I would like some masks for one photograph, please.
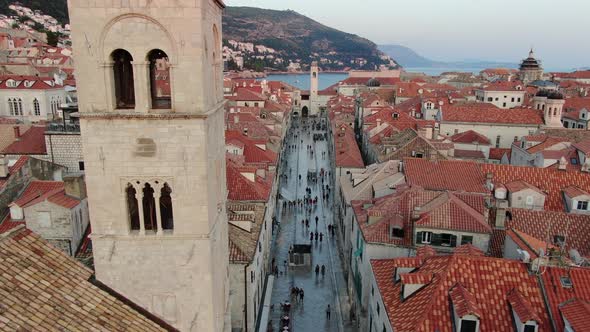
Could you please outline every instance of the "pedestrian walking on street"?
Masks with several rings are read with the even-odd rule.
[[[318,233],[316,230],[315,235],[315,239],[316,243],[317,241],[319,237],[318,238]]]
[[[304,297],[304,291],[302,287],[300,290],[299,296],[299,300],[302,304],[303,303]]]
[[[320,269],[319,265],[316,265],[315,269],[316,277],[317,277],[320,271]]]
[[[331,316],[331,310],[330,305],[328,305],[326,310],[326,314],[327,320],[330,320]]]
[[[325,265],[322,265],[321,269],[322,277],[326,276],[325,275]]]
[[[319,234],[320,238],[320,242],[322,242],[323,238],[323,233],[321,233]]]
[[[310,241],[313,241],[314,237],[314,233],[312,231],[310,234]]]

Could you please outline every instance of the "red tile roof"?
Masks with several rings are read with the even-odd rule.
[[[72,330],[133,331],[174,331],[175,329],[145,310],[107,288],[92,282],[93,272],[28,229],[22,229],[0,238],[0,286],[0,307],[2,311],[0,329],[5,330],[44,331]]]
[[[480,145],[491,145],[490,140],[486,137],[473,130],[469,130],[464,132],[456,134],[450,137],[451,141],[455,143],[474,144],[476,143]]]
[[[255,175],[256,168],[248,171],[254,174],[255,181],[251,181],[243,175],[242,175],[238,166],[229,160],[227,160],[226,174],[227,178],[227,187],[229,192],[228,197],[229,200],[242,201],[268,201],[271,189],[271,185],[263,180],[258,176]]]
[[[336,167],[353,168],[364,168],[365,166],[360,150],[356,141],[354,131],[348,125],[343,123],[339,124],[335,123],[333,127],[335,154],[335,159]]]
[[[490,226],[485,219],[483,215],[451,193],[443,193],[444,196],[438,198],[431,203],[427,203],[421,210],[421,218],[415,222],[415,227],[452,230],[475,233],[487,233],[491,234],[492,230]]]
[[[482,174],[493,173],[493,183],[496,185],[522,180],[546,193],[546,198],[544,208],[551,211],[564,211],[565,207],[562,195],[562,190],[571,185],[575,185],[581,189],[586,191],[590,191],[590,174],[578,171],[561,171],[554,167],[550,168],[544,168],[526,167],[506,165],[484,164],[479,164]]]
[[[251,139],[236,131],[231,131],[229,130],[225,132],[226,143],[236,144],[240,145],[243,149],[244,161],[246,163],[260,163],[272,165],[276,165],[278,158],[278,154],[268,149],[264,150],[256,145],[259,144],[267,144],[262,141],[255,141]]]
[[[507,229],[512,229],[525,234],[539,241],[550,244],[554,243],[554,236],[564,236],[566,239],[565,244],[567,250],[574,249],[578,250],[581,255],[586,256],[590,256],[590,216],[588,215],[565,213],[567,212],[541,211],[536,211],[525,209],[511,209],[511,220],[506,221]],[[524,238],[532,247],[536,247],[538,242],[534,242],[530,239]]]
[[[59,181],[32,181],[27,187],[18,199],[12,202],[22,208],[30,206],[46,200],[54,204],[61,206],[65,208],[72,209],[80,203],[81,201],[65,194],[64,183]]]
[[[469,315],[474,315],[480,318],[484,315],[483,314],[474,296],[468,291],[459,283],[458,283],[450,290],[449,294],[451,301],[456,313],[459,317],[463,317]]]
[[[455,295],[457,303],[461,303],[464,312],[474,311],[481,315],[480,320],[481,331],[492,331],[499,332],[514,330],[512,315],[508,300],[509,294],[514,288],[524,295],[530,304],[534,314],[539,317],[539,331],[546,331],[550,329],[549,317],[546,312],[543,298],[535,275],[529,274],[526,265],[518,261],[479,256],[456,254],[450,256],[438,256],[425,258],[422,266],[417,269],[416,273],[433,274],[433,280],[410,296],[402,300],[400,295],[402,283],[394,283],[392,276],[397,264],[397,259],[371,260],[371,266],[393,330],[400,332],[429,331],[453,331],[453,315],[449,301],[453,289],[459,282],[465,291]]]
[[[508,294],[507,299],[511,306],[518,316],[518,317],[521,322],[534,321],[538,322],[542,320],[535,311],[527,299],[523,296],[521,292],[516,289],[512,289]]]
[[[64,87],[56,83],[52,78],[46,77],[29,76],[11,75],[4,75],[0,77],[0,90],[40,90],[61,89]],[[8,80],[13,80],[16,84],[13,86],[8,86],[7,83]]]
[[[0,223],[0,235],[9,231],[15,228],[20,225],[25,225],[25,221],[13,221],[9,213],[4,220]]]
[[[568,303],[573,303],[570,300],[576,299],[586,301],[590,301],[590,269],[584,268],[577,268],[543,267],[540,276],[546,295],[548,306],[551,312],[551,315],[555,323],[557,332],[564,332],[564,323],[560,313],[560,309],[566,308]],[[578,320],[579,307],[573,306],[571,310],[565,309],[566,316],[571,317],[577,325],[578,322],[584,323],[581,329],[575,329],[575,331],[587,331],[588,323],[587,325],[588,313],[582,321]],[[573,287],[564,287],[560,281],[562,277],[568,277]]]
[[[21,137],[11,144],[5,148],[2,152],[3,154],[16,155],[46,155],[45,135],[45,127],[37,127],[33,126],[28,130],[25,133],[21,134]]]
[[[476,150],[472,150],[454,149],[454,157],[458,159],[485,159],[485,155],[482,151]]]
[[[584,140],[577,143],[574,143],[573,146],[580,151],[585,154],[588,155],[590,154],[590,139],[586,139],[588,140]]]
[[[543,117],[541,111],[527,108],[501,109],[490,104],[478,103],[463,103],[443,108],[441,122],[481,123],[513,124],[514,125],[540,125],[544,124]]]
[[[236,101],[264,101],[267,99],[265,96],[250,89],[241,87],[237,89],[236,94],[237,95],[234,96],[228,97]]]
[[[448,160],[431,161],[426,159],[406,158],[404,161],[404,166],[407,183],[413,186],[420,186],[426,189],[433,190],[441,190],[462,191],[478,193],[488,192],[484,186],[485,178],[478,164],[471,162]]]
[[[578,299],[574,299],[563,304],[559,308],[563,316],[567,320],[574,331],[590,331],[590,328],[588,324],[588,317],[590,317],[590,302],[583,300]]]

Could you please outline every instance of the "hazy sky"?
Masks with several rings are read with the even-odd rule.
[[[379,44],[398,44],[410,47],[424,56],[437,60],[455,60],[474,59],[517,62],[526,57],[531,46],[546,68],[564,68],[590,66],[590,0],[313,0],[224,0],[228,6],[249,6],[282,10],[291,9],[334,28],[365,37]]]

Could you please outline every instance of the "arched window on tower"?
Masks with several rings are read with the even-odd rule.
[[[148,59],[150,66],[150,79],[151,95],[152,109],[171,109],[171,99],[170,70],[169,59],[167,55],[164,51],[156,49],[151,51],[148,55]]]
[[[173,219],[173,212],[171,195],[172,191],[168,184],[166,182],[161,190],[160,200],[159,205],[160,203],[160,211],[162,227],[163,230],[173,230],[174,226]]]
[[[134,78],[132,64],[133,59],[130,53],[121,49],[113,51],[112,56],[114,74],[115,96],[116,108],[121,109],[131,109],[135,107]]]
[[[130,184],[128,184],[126,190],[127,211],[131,230],[136,231],[140,230],[140,223],[138,207],[138,203],[136,195],[136,191],[134,187]]]
[[[157,231],[157,219],[155,202],[154,191],[153,187],[148,183],[146,183],[143,189],[143,195],[142,202],[143,206],[144,222],[144,227],[146,231]]]
[[[37,98],[36,97],[33,101],[33,107],[35,116],[40,116],[41,114],[40,104]]]

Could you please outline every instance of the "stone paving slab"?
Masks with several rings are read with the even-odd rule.
[[[280,222],[279,231],[276,237],[274,257],[281,272],[275,280],[271,301],[274,307],[271,317],[274,331],[279,331],[280,318],[283,314],[280,303],[290,300],[291,287],[304,288],[304,303],[293,302],[290,311],[291,331],[355,331],[348,322],[348,298],[338,246],[335,239],[328,235],[328,224],[332,224],[334,215],[331,200],[322,201],[321,181],[316,184],[307,182],[307,173],[310,168],[318,172],[323,168],[328,170],[330,166],[329,157],[331,153],[327,141],[313,142],[310,132],[301,134],[301,129],[291,128],[286,140],[286,146],[297,144],[297,149],[287,149],[283,157],[286,161],[286,167],[281,164],[281,171],[287,174],[291,173],[287,180],[281,180],[279,192],[286,191],[301,199],[305,194],[305,188],[309,186],[312,192],[311,197],[319,196],[318,205],[309,215],[304,209],[282,210],[282,200],[278,205],[277,217]],[[312,265],[326,266],[326,275],[316,274],[311,267],[290,267],[283,265],[288,258],[289,247],[293,244],[310,244],[309,231],[324,233],[323,241],[312,241]],[[334,194],[334,182],[326,177],[324,184],[328,184]],[[327,319],[326,310],[329,303],[331,310],[331,319]],[[310,220],[309,229],[300,221],[306,218]],[[301,120],[296,120],[293,125],[301,127]],[[306,147],[312,145],[313,157]],[[298,180],[298,174],[302,174],[302,179]],[[316,215],[318,219],[317,229],[315,221]],[[312,119],[302,120],[311,123]],[[327,155],[322,159],[322,152]],[[313,133],[323,133],[318,130]]]

